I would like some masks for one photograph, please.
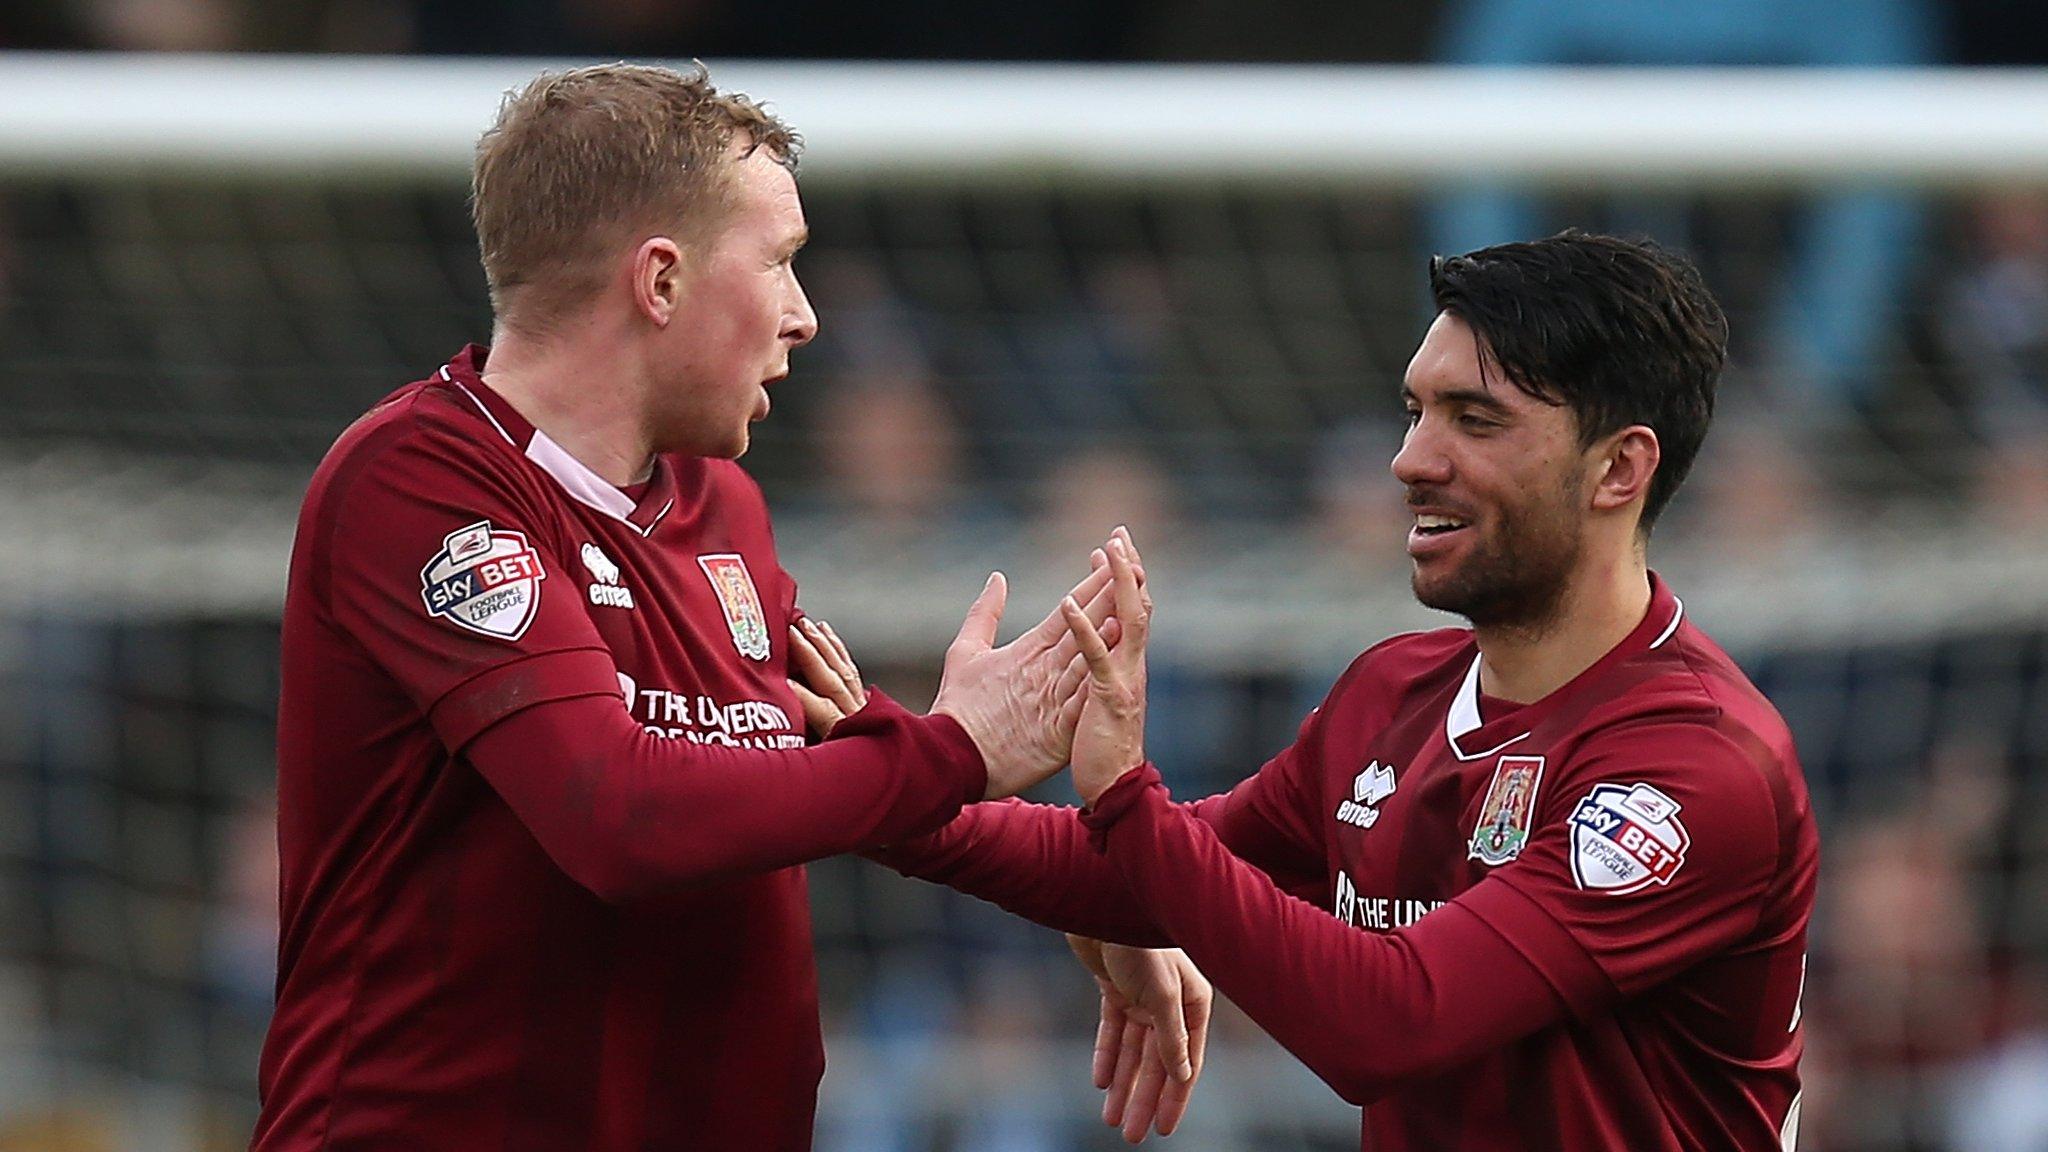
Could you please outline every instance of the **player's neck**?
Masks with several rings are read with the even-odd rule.
[[[1618,561],[1583,572],[1569,584],[1552,619],[1535,626],[1475,626],[1475,636],[1481,652],[1481,690],[1489,695],[1517,703],[1531,703],[1549,695],[1592,666],[1634,631],[1649,609],[1651,591],[1645,560],[1638,549]]]
[[[484,375],[486,383],[547,437],[607,482],[621,487],[645,481],[651,473],[654,454],[641,413],[645,405],[624,384],[638,377],[629,365],[613,363],[618,343],[586,328],[573,328],[541,340],[501,326],[496,332]]]

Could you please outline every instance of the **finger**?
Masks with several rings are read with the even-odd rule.
[[[1078,727],[1080,717],[1086,705],[1088,697],[1086,692],[1076,691],[1060,704],[1055,720],[1055,736],[1062,746],[1069,746]],[[1082,672],[1085,676],[1085,665]]]
[[[1170,1080],[1162,1091],[1159,1113],[1154,1122],[1155,1130],[1162,1136],[1169,1136],[1185,1115],[1204,1064],[1212,1004],[1206,980],[1198,975],[1189,976],[1184,973],[1183,993],[1198,983],[1203,990],[1199,995],[1185,999],[1185,1015],[1189,1037],[1189,1051],[1192,1074],[1187,1080]]]
[[[1076,652],[1067,662],[1054,686],[1054,699],[1063,709],[1070,703],[1084,698],[1080,689],[1088,674],[1087,662]]]
[[[821,653],[840,675],[845,684],[855,706],[856,711],[865,706],[867,696],[862,675],[847,646],[828,621],[817,621],[818,628],[828,643]]]
[[[1069,631],[1055,647],[1053,651],[1053,658],[1056,663],[1072,663],[1080,654],[1079,640]],[[1106,645],[1113,650],[1120,641],[1123,631],[1121,623],[1115,616],[1111,615],[1100,623],[1099,631]]]
[[[1076,642],[1081,656],[1086,662],[1091,672],[1105,680],[1114,676],[1109,647],[1082,608],[1070,597],[1061,601],[1061,611]]]
[[[1193,1072],[1188,1051],[1188,1034],[1180,991],[1176,980],[1170,990],[1162,989],[1163,1002],[1152,1011],[1156,1045],[1160,1055],[1163,1068],[1179,1080],[1191,1080]],[[1169,963],[1168,970],[1177,973]]]
[[[1110,554],[1110,567],[1114,575],[1116,615],[1122,621],[1125,635],[1129,639],[1127,660],[1142,658],[1148,623],[1148,613],[1143,600],[1143,594],[1128,556],[1128,551],[1120,538],[1112,541],[1108,550]]]
[[[1104,643],[1113,650],[1118,644],[1124,633],[1123,623],[1117,618],[1113,616],[1104,622],[1099,631]]]
[[[858,711],[859,704],[846,683],[844,674],[831,667],[830,660],[819,650],[817,629],[807,620],[791,625],[789,654],[792,662],[812,690],[831,701],[842,715]]]
[[[798,697],[805,718],[806,730],[822,738],[845,714],[833,704],[791,678],[788,683]]]
[[[829,696],[834,682],[839,678],[831,670],[806,631],[796,623],[789,628],[789,661],[806,686],[818,694]]]
[[[1078,692],[1089,671],[1087,661],[1079,652],[1078,641],[1074,641],[1072,652],[1055,653],[1055,659],[1065,659],[1065,666],[1054,684],[1054,701],[1062,707]],[[1120,622],[1112,618],[1103,626],[1099,634],[1104,644],[1113,651],[1121,637],[1122,631]]]
[[[1103,1121],[1110,1126],[1121,1127],[1125,1118],[1132,1090],[1142,1061],[1145,1035],[1150,1029],[1127,1017],[1118,1045],[1117,1059],[1104,1103]]]
[[[1157,1112],[1153,1122],[1154,1130],[1162,1137],[1171,1136],[1185,1115],[1193,1092],[1193,1081],[1182,1081],[1168,1077],[1160,1093]]]
[[[826,662],[841,677],[857,677],[858,670],[848,649],[826,620],[805,616],[800,622]]]
[[[1067,631],[1057,606],[1048,616],[1019,638],[1017,642],[1039,649],[1052,646],[1061,640]],[[1102,567],[1091,567],[1091,572],[1072,588],[1068,595],[1083,605],[1089,604],[1111,584],[1112,576],[1105,562]]]
[[[1144,1140],[1159,1110],[1163,1089],[1171,1080],[1161,1058],[1158,1043],[1159,1034],[1156,1028],[1148,1032],[1138,1073],[1133,1082],[1129,1102],[1122,1120],[1122,1136],[1128,1143],[1137,1144]]]
[[[1114,567],[1108,567],[1103,570],[1104,579],[1101,587],[1097,589],[1085,600],[1080,597],[1074,597],[1087,610],[1090,620],[1099,626],[1114,614],[1116,602],[1116,587],[1114,581]]]
[[[857,689],[864,687],[859,668],[848,647],[829,621],[819,621],[820,626],[832,646],[829,655],[835,655],[838,663],[849,675]]]
[[[1213,1004],[1204,979],[1204,993],[1197,998],[1184,998],[1183,1009],[1188,1035],[1188,1055],[1191,1074],[1186,1083],[1190,1086],[1200,1077],[1204,1064]]]
[[[1105,992],[1100,999],[1100,1018],[1093,1056],[1091,1073],[1093,1085],[1099,1089],[1108,1089],[1113,1082],[1119,1042],[1123,1033],[1126,1020],[1124,1010]]]
[[[983,589],[972,604],[953,643],[953,649],[971,652],[985,651],[992,647],[1007,599],[1007,581],[1001,572],[994,572],[990,576]]]
[[[1112,533],[1112,539],[1121,540],[1134,567],[1142,567],[1142,560],[1130,529],[1125,525],[1119,525]]]

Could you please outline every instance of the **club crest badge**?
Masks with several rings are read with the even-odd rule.
[[[757,661],[768,660],[771,651],[770,634],[755,585],[741,555],[729,554],[699,555],[698,562],[718,597],[730,632],[737,649],[742,656]]]
[[[1490,866],[1498,866],[1516,858],[1527,842],[1533,821],[1536,794],[1540,784],[1545,762],[1542,756],[1509,755],[1500,757],[1483,802],[1468,847],[1468,857]]]
[[[423,602],[430,616],[446,620],[468,631],[506,641],[518,641],[537,615],[541,584],[546,575],[537,553],[523,533],[497,529],[486,519],[459,529],[444,538],[443,548],[421,571]]]
[[[1620,895],[1638,891],[1652,884],[1667,885],[1684,862],[1690,843],[1689,834],[1678,818],[1681,806],[1655,787],[1644,783],[1629,785],[1603,783],[1596,786],[1576,807],[1570,820],[1572,843],[1571,865],[1575,882],[1580,888]]]

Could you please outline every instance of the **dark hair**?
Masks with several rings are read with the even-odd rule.
[[[1640,528],[1646,533],[1685,478],[1705,437],[1713,409],[1715,384],[1726,357],[1727,321],[1693,264],[1653,243],[1568,230],[1546,239],[1497,245],[1459,256],[1435,256],[1429,268],[1436,310],[1456,316],[1471,328],[1482,346],[1482,374],[1489,358],[1522,391],[1547,404],[1569,407],[1575,418],[1581,448],[1627,426],[1642,424],[1656,432],[1662,455],[1644,503]]]

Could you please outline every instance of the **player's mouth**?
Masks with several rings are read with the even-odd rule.
[[[787,366],[761,380],[758,386],[760,391],[759,399],[751,419],[757,422],[766,418],[772,409],[772,402],[768,388],[788,375]]]
[[[1440,554],[1454,546],[1458,539],[1470,530],[1470,522],[1463,517],[1445,513],[1429,512],[1417,512],[1407,539],[1407,549],[1412,558],[1421,559]]]

